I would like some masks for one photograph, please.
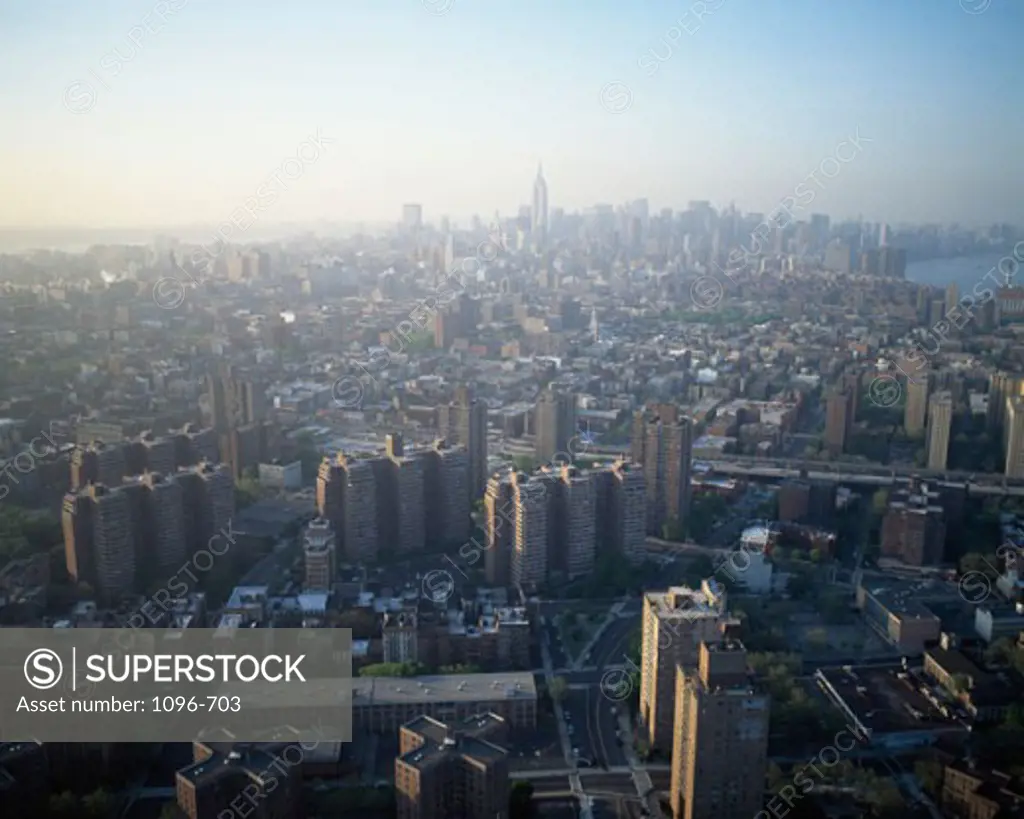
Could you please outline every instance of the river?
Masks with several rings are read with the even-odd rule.
[[[1004,259],[1013,259],[1012,250],[1008,248],[1005,252],[964,257],[937,259],[908,263],[906,270],[906,280],[921,284],[925,284],[944,289],[952,282],[956,283],[961,294],[971,293],[977,283]],[[1019,266],[1003,260],[1001,272],[1015,275]]]

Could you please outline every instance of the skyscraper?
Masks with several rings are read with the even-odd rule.
[[[927,468],[935,470],[943,470],[947,468],[947,463],[953,407],[952,396],[949,391],[942,391],[933,395],[929,402],[928,433],[928,453]]]
[[[1019,478],[1024,476],[1024,398],[1016,396],[1006,399],[1006,408],[1005,463],[1004,473],[1008,477]]]
[[[79,493],[69,493],[65,498],[63,510],[63,526],[66,563],[69,575],[76,582],[85,582],[92,586],[101,599],[109,603],[135,590],[136,556],[135,534],[132,517],[132,507],[128,493],[121,488],[111,489],[101,484],[91,484]]]
[[[468,451],[464,446],[453,447],[445,439],[435,441],[431,448],[414,454],[424,462],[424,498],[426,538],[430,546],[439,547],[464,544],[469,535],[471,507],[468,489],[470,468]]]
[[[825,443],[826,447],[833,455],[840,454],[844,451],[847,437],[852,426],[853,421],[852,398],[851,392],[839,389],[832,392],[827,399],[826,406],[826,414]]]
[[[704,582],[700,591],[683,586],[670,588],[663,592],[649,592],[644,595],[639,716],[649,743],[666,751],[673,747],[673,740],[677,667],[692,668],[698,664],[698,649],[701,643],[715,644],[721,640],[728,628],[739,624],[739,620],[730,617],[727,610],[726,593],[711,579]]]
[[[700,643],[698,669],[677,668],[676,677],[676,698],[671,794],[674,819],[749,819],[761,811],[764,798],[764,778],[767,770],[770,702],[768,695],[755,689],[747,664],[747,653],[742,644],[734,640],[716,644]]]
[[[414,231],[419,229],[422,225],[422,205],[413,203],[403,205],[402,216],[403,227],[408,231]]]
[[[515,473],[512,478],[513,526],[510,562],[510,583],[525,589],[535,589],[546,580],[548,568],[548,511],[547,488],[543,479],[534,479],[524,473]]]
[[[484,500],[485,522],[485,570],[488,583],[505,586],[509,584],[511,551],[514,538],[514,497],[512,473],[506,471],[496,473],[490,478]]]
[[[1024,375],[1000,371],[990,375],[988,395],[987,422],[989,432],[997,434],[1003,432],[1006,410],[1006,398],[1011,397],[1024,396]]]
[[[956,310],[959,299],[959,291],[956,282],[951,282],[947,287],[945,293],[945,314],[948,315]]]
[[[576,418],[575,395],[549,388],[539,396],[535,409],[535,424],[536,458],[542,462],[549,463],[556,458],[561,461],[571,459],[570,442],[576,432]]]
[[[929,392],[929,378],[927,373],[918,373],[914,379],[907,381],[907,394],[904,421],[904,427],[908,435],[921,435],[926,428]]]
[[[304,546],[304,564],[305,572],[304,591],[330,592],[336,575],[336,538],[329,522],[322,518],[316,518],[310,522],[305,531]]]
[[[533,205],[531,214],[532,220],[532,231],[534,243],[539,246],[543,245],[546,241],[548,226],[548,191],[546,182],[543,177],[542,168],[539,163],[537,175],[533,188]]]
[[[688,522],[691,492],[691,472],[693,429],[692,419],[683,416],[676,405],[660,404],[638,411],[634,417],[631,451],[633,460],[642,470],[646,482],[647,500],[647,532],[661,537],[665,523],[677,523],[684,533]]]
[[[378,541],[377,491],[373,464],[370,459],[355,459],[339,454],[335,460],[325,458],[320,466],[317,481],[317,503],[319,515],[329,521],[340,541],[341,550],[345,560],[355,563],[372,563],[377,559]]]
[[[483,400],[475,397],[472,387],[458,387],[455,393],[454,401],[439,408],[439,426],[442,437],[450,445],[460,445],[467,448],[469,456],[469,478],[467,486],[471,503],[482,497],[486,489],[488,471],[487,466],[488,455],[487,442],[487,405]]]

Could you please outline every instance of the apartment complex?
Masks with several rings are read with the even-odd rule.
[[[948,455],[953,412],[953,401],[951,391],[941,391],[936,393],[929,399],[928,410],[927,468],[934,470],[946,470]]]
[[[509,574],[511,584],[528,589],[535,589],[546,580],[548,571],[548,499],[547,482],[542,478],[520,472],[512,474],[513,522],[512,545]]]
[[[1004,430],[1006,419],[1007,398],[1024,397],[1024,374],[1000,371],[992,374],[989,381],[987,415],[987,424],[989,431],[995,434],[1002,434],[1005,440]]]
[[[938,492],[932,492],[927,483],[915,483],[907,488],[894,492],[890,499],[881,527],[881,549],[884,556],[898,558],[909,565],[920,566],[931,566],[942,562],[946,537],[946,526],[944,520],[944,511]]]
[[[854,393],[848,389],[837,389],[830,394],[826,401],[826,420],[824,440],[826,448],[831,454],[836,455],[843,453],[845,449],[847,440],[854,425],[855,417]]]
[[[81,489],[67,493],[63,501],[62,524],[66,563],[69,574],[75,581],[89,583],[104,600],[113,600],[124,594],[142,589],[154,580],[179,569],[189,557],[209,543],[211,538],[227,529],[234,512],[234,483],[225,465],[203,463],[168,476],[149,473],[133,477],[115,487],[92,483]]]
[[[473,390],[468,387],[461,387],[456,390],[454,401],[438,408],[438,423],[442,438],[451,444],[464,446],[468,453],[467,493],[471,503],[481,497],[486,490],[488,453],[487,446],[487,406],[484,401],[474,396]]]
[[[930,383],[929,374],[925,372],[906,382],[906,401],[904,413],[904,428],[908,435],[915,436],[922,435],[926,429],[928,408],[928,402],[930,391]]]
[[[329,522],[322,518],[316,518],[308,524],[304,534],[304,567],[305,571],[304,590],[308,592],[326,592],[331,590],[337,573],[336,536]]]
[[[507,729],[506,721],[494,713],[480,713],[454,723],[448,723],[423,715],[401,726],[399,755],[395,760],[395,785],[398,819],[507,819],[510,793],[507,750],[499,744],[505,740]]]
[[[642,469],[646,481],[647,503],[646,525],[648,533],[661,536],[664,523],[675,522],[685,529],[689,513],[691,493],[691,470],[693,435],[693,421],[682,415],[679,407],[667,404],[657,404],[638,411],[634,417],[631,446],[632,461]]]
[[[550,388],[541,393],[534,410],[536,450],[536,459],[543,463],[567,459],[571,461],[570,442],[576,433],[576,413],[575,396],[569,393]]]
[[[677,667],[675,683],[674,740],[672,758],[671,803],[675,819],[749,819],[761,811],[764,798],[764,778],[767,771],[770,697],[754,689],[752,673],[747,669],[747,652],[741,643],[728,640],[717,644],[700,643],[697,669]]]
[[[1005,421],[1003,430],[1005,463],[1004,474],[1008,477],[1017,478],[1024,477],[1024,398],[1013,396],[1005,399]]]
[[[378,557],[420,554],[426,546],[448,546],[465,541],[470,525],[470,503],[466,487],[468,455],[464,448],[453,448],[441,439],[428,448],[407,449],[399,435],[389,435],[386,452],[380,457],[351,457],[339,455],[333,460],[325,458],[319,469],[317,481],[317,504],[320,517],[329,521],[337,536],[340,551],[348,562],[373,563]]]
[[[529,672],[509,672],[507,673],[431,676],[403,678],[363,677],[353,679],[353,706],[354,730],[382,734],[398,731],[400,726],[420,716],[428,716],[443,722],[460,722],[483,712],[492,712],[506,721],[510,729],[536,728],[537,692],[533,675]]]
[[[725,591],[712,579],[706,579],[699,591],[683,586],[670,588],[663,592],[649,592],[644,595],[639,716],[650,745],[666,750],[671,749],[674,723],[677,666],[692,669],[698,665],[700,644],[717,645],[731,628],[739,625],[739,621],[728,614]]]
[[[224,816],[244,815],[250,819],[289,819],[302,815],[301,765],[284,765],[282,759],[289,746],[283,744],[235,745],[222,749],[196,741],[193,746],[193,763],[176,773],[176,791],[178,807],[191,819],[220,819]],[[297,757],[293,750],[289,757]]]

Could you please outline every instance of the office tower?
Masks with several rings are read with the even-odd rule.
[[[1007,477],[1018,478],[1024,477],[1024,398],[1014,396],[1006,398],[1006,416],[1005,425],[1006,429],[1005,442],[1005,466],[1004,473]]]
[[[510,561],[510,582],[521,588],[534,590],[546,580],[548,568],[548,536],[547,495],[545,481],[519,472],[512,476],[512,491],[514,528]]]
[[[827,399],[826,412],[825,445],[829,452],[835,455],[844,452],[846,440],[852,427],[852,405],[851,393],[843,390],[834,390]]]
[[[849,244],[838,239],[828,245],[826,249],[823,266],[827,270],[838,273],[847,274],[851,273],[853,266],[853,250]]]
[[[676,678],[675,737],[672,759],[671,802],[675,819],[749,819],[761,811],[764,799],[764,779],[767,772],[770,698],[754,688],[745,649],[739,642],[728,641],[718,644],[701,643],[698,669],[678,668]]]
[[[467,488],[469,480],[469,454],[465,447],[452,447],[444,438],[434,442],[433,446],[412,456],[420,459],[423,465],[424,505],[426,540],[431,547],[441,547],[464,544],[470,533],[471,509]]]
[[[890,278],[905,279],[906,264],[907,262],[906,250],[887,246],[879,247],[879,269],[880,275]]]
[[[469,456],[469,475],[468,486],[470,501],[474,502],[482,497],[486,489],[488,471],[487,406],[484,401],[475,397],[472,388],[464,386],[457,388],[453,402],[439,407],[439,427],[442,438],[452,445],[460,445],[467,448]]]
[[[483,713],[456,723],[446,723],[424,715],[401,726],[399,755],[395,761],[395,784],[398,819],[508,819],[510,791],[508,753],[498,742],[503,742],[507,732],[505,720],[492,713]]]
[[[456,253],[454,236],[448,231],[447,227],[442,226],[442,233],[446,234],[444,249],[444,266],[443,275],[447,275],[455,271],[455,263]],[[441,224],[444,225],[444,219]]]
[[[1006,413],[1006,398],[1024,396],[1024,374],[999,371],[990,375],[988,394],[987,419],[988,430],[994,434],[1002,434],[1005,442],[1004,424]]]
[[[408,231],[415,231],[421,228],[422,224],[422,205],[418,204],[404,204],[402,211],[402,223],[404,228]]]
[[[323,518],[318,517],[311,521],[306,528],[304,536],[304,560],[305,572],[304,591],[327,592],[331,591],[336,574],[336,538],[329,522]]]
[[[913,379],[906,382],[907,393],[904,417],[904,428],[908,435],[915,436],[923,434],[926,428],[930,381],[928,373],[924,372],[913,375]]]
[[[102,484],[91,484],[77,493],[69,493],[65,498],[63,510],[63,528],[67,569],[72,580],[89,584],[101,598],[108,603],[135,591],[136,558],[131,505],[128,493],[119,488],[111,489]]]
[[[126,472],[126,462],[124,448],[121,444],[111,444],[95,443],[83,448],[73,449],[71,460],[71,489],[83,488],[90,483],[101,483],[107,486],[119,486]]]
[[[943,470],[947,468],[947,463],[953,408],[952,394],[948,391],[937,392],[929,401],[928,430],[928,455],[927,468],[934,470]]]
[[[538,170],[533,189],[533,200],[531,230],[535,246],[542,246],[546,241],[548,226],[548,191],[546,182],[543,176],[541,165],[538,165]]]
[[[548,564],[555,564],[554,552],[559,552],[558,565],[563,566],[569,581],[586,575],[593,571],[596,549],[596,525],[597,519],[595,475],[591,472],[568,465],[552,472],[554,477],[553,490],[548,492],[549,533],[551,521],[555,522],[555,537],[548,539]]]
[[[571,461],[570,443],[576,431],[576,418],[575,395],[550,388],[541,393],[535,407],[535,450],[536,458],[543,463]]]
[[[376,484],[373,464],[368,459],[358,460],[339,454],[334,462],[325,458],[320,467],[317,482],[317,502],[319,515],[330,522],[337,536],[340,535],[341,549],[346,561],[355,563],[376,561],[377,556],[378,536]]]
[[[880,226],[879,237],[879,242],[878,240],[879,247],[883,247],[888,245],[889,226],[884,223]]]
[[[702,584],[701,590],[694,590],[683,586],[670,588],[663,592],[649,592],[644,595],[641,665],[640,718],[649,742],[665,751],[671,750],[675,707],[676,666],[691,668],[697,665],[699,643],[715,644],[720,641],[728,628],[739,624],[738,620],[730,617],[727,610],[726,594],[712,578]]]
[[[634,417],[631,447],[632,459],[642,470],[646,482],[647,500],[647,532],[662,537],[664,524],[677,524],[684,533],[688,524],[691,492],[691,472],[693,429],[692,419],[682,416],[678,407],[666,404],[658,404],[638,411]]]
[[[515,494],[512,472],[498,472],[490,478],[484,500],[485,522],[485,571],[488,583],[497,586],[506,586],[510,584],[511,556],[515,539]]]
[[[600,339],[599,326],[596,307],[593,307],[591,314],[589,328],[593,342],[598,343]]]
[[[959,302],[959,292],[956,282],[951,282],[947,287],[945,293],[945,314],[948,315],[956,310]]]

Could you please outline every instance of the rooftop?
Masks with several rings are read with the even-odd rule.
[[[377,677],[361,677],[353,680],[353,706],[361,706],[439,702],[481,702],[517,699],[534,701],[537,697],[536,685],[531,672],[503,672],[490,674],[446,675],[403,678]]]

